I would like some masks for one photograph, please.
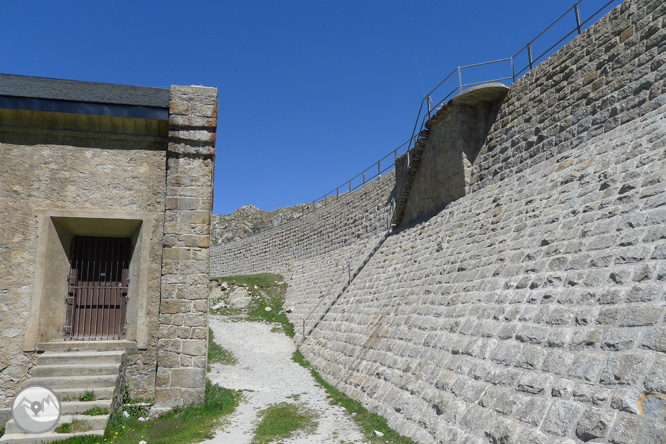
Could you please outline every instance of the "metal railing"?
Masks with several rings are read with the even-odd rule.
[[[581,17],[580,5],[591,0],[578,0],[575,4],[517,52],[513,56],[496,60],[457,67],[422,99],[410,140],[410,150],[416,142],[419,134],[425,126],[426,121],[432,117],[433,112],[442,107],[454,94],[463,92],[467,88],[489,83],[507,81],[511,84],[527,72],[531,70],[542,60],[573,38],[572,36],[581,34],[585,28],[594,18],[614,4],[620,4],[624,0],[610,0],[584,20]],[[481,81],[463,82],[463,72],[476,68],[500,64],[505,63],[510,70],[502,74],[502,70],[497,78],[485,79]],[[561,37],[554,43],[547,43],[548,47],[535,56],[534,51],[535,43],[543,38],[545,34],[559,24],[565,26],[564,20],[572,19],[573,28],[566,28],[565,35]],[[438,95],[439,100],[435,102],[433,98],[442,88],[444,96]],[[525,65],[521,68],[520,62],[521,56],[526,56]]]
[[[532,69],[542,60],[571,39],[573,35],[581,34],[592,20],[612,5],[622,3],[623,0],[610,0],[583,20],[581,16],[580,4],[590,4],[593,0],[578,0],[575,4],[511,57],[457,67],[422,99],[410,138],[371,166],[338,187],[311,202],[302,205],[300,211],[290,213],[286,218],[282,215],[279,222],[274,223],[270,221],[255,234],[287,224],[341,199],[395,168],[397,158],[413,148],[428,119],[450,99],[454,94],[463,92],[467,88],[489,83],[506,81],[510,84]],[[554,43],[546,43],[547,48],[535,56],[534,51],[535,43],[541,40],[547,32],[559,24],[563,25],[565,20],[574,18],[570,23],[576,24]],[[463,75],[476,68],[499,65],[503,63],[508,65],[504,74],[496,75],[491,79],[464,82]],[[521,69],[520,58],[526,56],[525,64]]]

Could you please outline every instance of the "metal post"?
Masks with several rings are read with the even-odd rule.
[[[302,217],[304,216],[305,210],[305,205],[303,205],[302,208]]]
[[[532,46],[532,42],[531,42],[527,44],[529,62],[530,70],[534,69],[533,68],[533,63]]]
[[[406,152],[407,156],[407,168],[411,167],[410,166],[410,152],[409,150]]]
[[[511,63],[512,77],[512,81],[515,82],[516,78],[515,79],[515,74],[514,59],[512,55],[511,59]]]
[[[365,170],[364,172],[363,170],[363,184],[365,184],[366,180]]]
[[[324,204],[325,208],[327,205],[327,195],[325,195],[324,202],[325,206]]]
[[[381,161],[382,160],[378,161],[377,166],[378,164],[378,177],[381,177]]]
[[[302,337],[304,343],[305,340],[305,319],[303,319],[302,322]]]
[[[340,187],[336,188],[336,200],[340,199],[339,198],[339,188]]]
[[[574,6],[576,20],[578,33],[580,35],[582,32],[582,27],[580,13],[579,6],[579,2],[577,2]]]
[[[432,96],[428,95],[426,97],[428,109],[428,114],[430,118],[431,115],[431,110],[432,112],[431,105],[431,97]]]
[[[459,92],[462,92],[462,81],[461,68],[459,65],[457,68],[459,80]]]

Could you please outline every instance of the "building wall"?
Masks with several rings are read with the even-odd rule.
[[[37,343],[62,338],[68,267],[67,258],[69,245],[65,244],[51,250],[47,248],[47,237],[53,243],[67,242],[75,233],[69,233],[66,224],[54,222],[54,218],[70,217],[87,222],[86,227],[93,233],[110,229],[99,219],[138,220],[143,222],[144,238],[154,239],[153,244],[145,246],[144,257],[146,268],[142,270],[144,305],[139,308],[145,321],[140,332],[130,332],[133,340],[140,336],[141,350],[132,358],[128,372],[136,377],[133,388],[136,394],[150,394],[154,385],[155,352],[159,299],[160,263],[165,201],[166,138],[146,129],[130,128],[126,119],[109,119],[119,130],[101,139],[90,133],[60,130],[62,126],[77,127],[72,122],[82,119],[73,115],[51,116],[48,122],[40,112],[2,110],[3,123],[0,127],[0,197],[4,207],[0,217],[2,230],[0,246],[0,334],[4,343],[0,353],[0,407],[7,407],[20,384],[28,377]],[[59,263],[61,274],[52,275],[47,270]],[[128,235],[137,234],[135,225],[128,228]],[[51,251],[51,256],[40,258],[38,254]]]
[[[0,422],[6,417],[8,407],[21,384],[29,378],[37,352],[53,347],[95,349],[97,343],[104,348],[128,349],[127,383],[132,397],[154,398],[157,409],[203,401],[207,352],[207,327],[210,229],[217,116],[217,92],[216,88],[173,86],[170,95],[169,120],[161,120],[4,109],[0,110],[0,201],[4,207],[0,217],[0,274],[0,334],[4,345],[0,351]],[[132,247],[125,337],[119,341],[64,342],[65,303],[71,240],[76,236],[106,236],[131,238]]]

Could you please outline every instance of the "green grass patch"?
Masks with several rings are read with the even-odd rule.
[[[285,403],[280,403],[269,407],[259,412],[260,422],[256,429],[252,444],[264,444],[271,443],[279,439],[284,439],[290,437],[297,431],[302,430],[307,432],[315,429],[317,424],[316,415],[311,411],[300,405]]]
[[[96,400],[96,396],[94,392],[92,391],[86,391],[85,393],[80,396],[79,396],[78,400],[81,401],[92,401]]]
[[[214,278],[221,282],[226,282],[232,284],[237,284],[246,285],[252,288],[255,286],[262,287],[268,287],[277,285],[279,282],[283,282],[283,277],[276,274],[262,273],[264,274],[243,275],[220,277]]]
[[[354,413],[353,419],[358,424],[366,438],[371,441],[398,444],[416,444],[411,439],[399,434],[389,427],[385,418],[379,415],[369,412],[358,402],[348,397],[331,385],[326,382],[305,358],[299,350],[296,350],[292,356],[292,360],[310,371],[315,380],[326,390],[331,404],[343,406],[350,415]],[[385,435],[381,437],[372,435],[374,430],[381,432]]]
[[[83,412],[82,415],[99,416],[108,415],[110,411],[106,408],[102,408],[98,406],[97,406]]]
[[[0,427],[0,439],[5,433],[5,427]]]
[[[274,274],[258,274],[254,275],[233,276],[216,278],[217,280],[239,285],[246,285],[248,289],[254,296],[249,306],[243,309],[230,308],[228,307],[212,311],[213,313],[228,316],[237,316],[242,315],[244,321],[248,321],[274,323],[280,324],[286,335],[290,337],[294,337],[294,327],[288,319],[283,310],[283,305],[287,287],[282,276]],[[260,287],[256,290],[254,286]],[[266,310],[267,306],[270,310]]]
[[[70,423],[65,423],[56,428],[55,431],[57,433],[77,433],[84,432],[90,430],[90,427],[85,423],[78,420],[74,420]]]
[[[214,341],[214,335],[212,329],[209,328],[208,351],[208,363],[220,363],[224,365],[234,365],[238,363],[237,359],[232,352],[222,347]]]
[[[213,438],[215,428],[219,422],[219,418],[234,411],[241,399],[241,392],[223,388],[207,382],[205,392],[205,400],[203,404],[176,408],[150,421],[138,421],[138,417],[131,415],[127,419],[119,411],[110,421],[103,437],[93,436],[74,437],[57,442],[61,444],[135,444],[143,439],[150,444],[187,444]]]

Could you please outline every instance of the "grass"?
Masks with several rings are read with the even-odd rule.
[[[208,357],[208,364],[216,363],[220,363],[224,365],[234,365],[238,363],[237,359],[232,352],[222,347],[214,341],[214,335],[212,329],[209,328]]]
[[[75,433],[84,432],[90,430],[90,426],[83,422],[78,420],[74,420],[70,423],[65,423],[56,428],[55,431],[57,433]]]
[[[5,433],[5,427],[0,427],[0,439]]]
[[[283,277],[276,274],[262,273],[264,274],[243,275],[220,277],[214,278],[221,282],[226,282],[232,284],[239,284],[246,285],[253,288],[254,286],[263,287],[270,287],[278,284],[278,282],[283,282]]]
[[[135,444],[142,440],[146,441],[150,444],[183,444],[203,441],[214,437],[214,429],[218,423],[220,416],[229,414],[234,410],[240,401],[241,396],[240,392],[223,388],[207,382],[205,392],[205,400],[203,404],[176,408],[164,414],[153,420],[143,422],[138,420],[137,416],[132,415],[127,419],[119,411],[110,421],[103,437],[91,436],[74,437],[57,442],[61,444]]]
[[[98,416],[107,415],[109,414],[109,410],[106,408],[102,408],[98,406],[96,406],[92,408],[83,412],[82,415]]]
[[[256,275],[248,275],[221,277],[215,278],[221,282],[225,282],[238,285],[244,285],[248,287],[248,291],[254,295],[251,303],[246,309],[233,309],[228,307],[214,311],[214,313],[228,316],[245,315],[243,321],[255,321],[280,324],[285,333],[290,337],[294,337],[294,327],[288,319],[283,310],[284,297],[286,293],[287,287],[282,276],[274,274],[258,274]],[[265,309],[269,307],[269,312]],[[257,285],[258,289],[254,288]]]
[[[94,392],[92,391],[87,391],[77,399],[80,401],[92,401],[96,400],[96,396]]]
[[[292,360],[310,371],[315,380],[326,390],[331,404],[341,406],[346,409],[349,414],[353,416],[354,421],[358,424],[366,438],[371,441],[399,444],[416,444],[412,440],[399,434],[389,427],[385,419],[379,415],[369,412],[358,402],[348,397],[331,385],[326,382],[305,358],[299,350],[296,350],[292,356]],[[372,435],[374,430],[382,432],[384,436],[380,437]]]
[[[317,424],[314,413],[300,405],[285,403],[279,403],[271,406],[259,412],[260,422],[256,429],[252,444],[264,444],[271,443],[279,439],[284,439],[289,437],[299,430],[303,430],[307,431],[315,429]]]

